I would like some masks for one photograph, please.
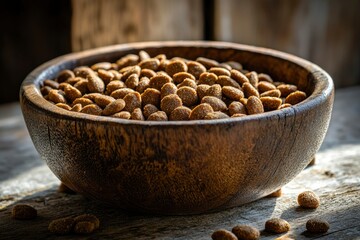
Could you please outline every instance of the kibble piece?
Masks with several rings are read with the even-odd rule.
[[[288,103],[287,103],[280,105],[278,109],[283,109],[289,107],[293,106],[292,105]]]
[[[202,98],[201,103],[206,103],[210,105],[214,111],[221,111],[223,112],[227,110],[227,106],[226,105],[222,100],[216,97],[212,96],[206,96]]]
[[[161,89],[161,99],[168,95],[173,94],[175,94],[177,90],[177,89],[176,85],[172,83],[167,83],[163,85]]]
[[[187,107],[183,106],[182,106],[175,108],[171,113],[169,119],[169,120],[174,121],[180,121],[189,120],[190,112],[191,114],[191,109]]]
[[[124,109],[125,105],[125,101],[122,99],[117,99],[106,106],[102,112],[102,116],[103,115],[107,116],[112,115],[118,112],[119,112]]]
[[[131,114],[131,119],[136,120],[141,120],[141,121],[145,120],[144,116],[140,108],[136,108]]]
[[[126,111],[123,111],[116,113],[110,116],[117,118],[126,119],[130,119],[131,117],[131,116],[130,112]]]
[[[211,236],[212,239],[215,240],[238,240],[238,238],[231,232],[227,230],[223,229],[219,229],[214,232],[213,233]]]
[[[222,88],[222,92],[223,96],[224,96],[232,100],[239,100],[239,99],[244,97],[244,95],[243,91],[237,88],[230,86],[223,86]]]
[[[82,105],[78,103],[74,105],[73,105],[71,109],[69,110],[75,112],[80,112],[82,109]]]
[[[101,69],[107,70],[111,69],[112,66],[110,62],[98,62],[100,63],[93,64],[91,67],[91,69],[95,71]]]
[[[43,86],[48,86],[54,89],[58,89],[59,87],[59,83],[55,81],[48,79],[46,80],[44,80],[43,84],[45,85]]]
[[[211,68],[210,68],[208,72],[213,73],[218,76],[220,76],[224,75],[230,77],[231,75],[229,70],[219,67],[213,67]]]
[[[220,64],[215,60],[203,57],[199,57],[195,60],[200,63],[205,67],[208,69],[210,69],[210,68],[218,66]]]
[[[306,97],[307,97],[305,92],[300,91],[296,91],[291,93],[286,97],[285,102],[286,103],[290,103],[288,104],[294,105],[301,102],[302,101],[306,99]]]
[[[129,93],[136,92],[132,89],[128,88],[120,88],[122,89],[118,89],[112,92],[112,93],[109,95],[115,99],[118,99],[123,98]]]
[[[245,74],[245,75],[249,80],[250,84],[256,88],[256,89],[258,88],[258,84],[259,82],[257,73],[253,71],[250,72]]]
[[[94,224],[94,228],[95,230],[99,228],[100,226],[100,221],[95,215],[91,214],[84,214],[80,215],[74,218],[74,222],[77,223],[87,221],[85,222],[90,222]]]
[[[329,230],[330,226],[328,222],[325,220],[324,220],[317,218],[311,218],[313,219],[309,219],[306,223],[306,227],[307,231],[311,232],[312,233],[325,233]]]
[[[153,113],[149,116],[147,120],[152,121],[167,121],[168,119],[167,114],[163,111],[158,111],[154,113]]]
[[[58,75],[56,79],[57,82],[60,83],[67,81],[70,78],[74,78],[75,76],[74,72],[70,70],[62,70]]]
[[[141,100],[141,95],[137,92],[130,92],[132,93],[128,93],[124,98],[125,104],[124,111],[132,112],[136,108],[140,108],[142,103]]]
[[[118,89],[124,88],[126,87],[124,82],[123,82],[119,80],[114,80],[116,81],[111,81],[106,87],[106,94],[111,95],[112,92]]]
[[[31,206],[24,204],[16,204],[12,209],[12,213],[11,211],[12,217],[12,218],[20,220],[26,220],[33,219],[37,217],[37,210]]]
[[[62,235],[69,234],[72,230],[74,226],[75,222],[73,218],[71,217],[64,217],[66,218],[61,218],[51,221],[48,227],[48,230],[52,233],[59,234],[57,235]]]
[[[89,75],[94,74],[96,75],[94,71],[90,68],[86,66],[78,66],[80,67],[76,67],[73,71],[76,77],[88,78],[86,77]]]
[[[238,63],[240,62],[232,61],[226,61],[228,62],[223,62],[229,65],[229,67],[230,65],[232,69],[238,70],[242,70],[243,68],[242,64]]]
[[[187,106],[191,106],[196,104],[198,102],[198,98],[196,90],[190,87],[186,86],[182,87],[180,87],[176,92],[177,95],[181,98],[183,105]]]
[[[275,97],[280,98],[281,96],[281,92],[277,89],[273,90],[271,90],[264,92],[260,94],[260,97]]]
[[[164,84],[172,82],[172,78],[166,75],[161,74],[157,73],[159,74],[151,78],[150,79],[149,86],[150,88],[154,88],[158,90],[162,90],[161,89]]]
[[[63,83],[67,83],[71,85],[74,85],[78,82],[84,79],[85,78],[80,77],[76,77],[74,78],[69,78],[67,81],[60,84],[59,83],[59,87],[60,89],[60,85],[65,84]]]
[[[200,75],[198,84],[203,84],[212,85],[216,83],[218,78],[218,76],[216,74],[212,73],[205,72]]]
[[[182,106],[182,101],[180,97],[176,94],[171,94],[169,95],[164,97],[161,101],[160,106],[161,110],[165,112],[166,114],[170,115],[172,111],[176,108],[180,106]]]
[[[64,103],[59,103],[55,104],[55,105],[66,110],[71,110],[71,107],[68,105]]]
[[[159,106],[160,104],[161,96],[161,92],[158,90],[154,88],[147,88],[141,95],[142,105],[153,104],[151,105]]]
[[[108,72],[113,74],[114,78],[110,81],[119,80],[120,80],[122,76],[122,74],[120,74],[117,70],[113,70],[116,68],[109,70],[108,71]]]
[[[210,87],[209,85],[205,84],[202,84],[198,85],[196,89],[199,100],[200,100],[205,96],[207,91]]]
[[[230,116],[232,116],[236,114],[242,114],[246,115],[246,108],[242,103],[237,101],[233,101],[230,105],[229,103],[228,111],[229,109]]]
[[[89,92],[87,85],[88,84],[88,80],[84,79],[79,80],[76,84],[75,82],[74,87],[78,89],[81,93],[83,95]]]
[[[98,105],[94,104],[89,104],[91,105],[87,105],[82,108],[81,113],[85,113],[93,115],[101,115],[102,111],[102,110]]]
[[[269,197],[281,197],[282,195],[282,189],[281,188],[268,195],[266,196]]]
[[[117,61],[116,63],[119,67],[119,69],[122,68],[129,66],[132,66],[137,64],[139,60],[139,56],[134,54],[129,54],[123,57],[118,60]]]
[[[88,82],[87,86],[90,92],[97,93],[103,93],[105,89],[105,85],[102,79],[98,77],[95,73],[91,73],[93,74],[89,74],[86,78],[88,81]]]
[[[43,86],[43,88],[42,86],[40,90],[42,95],[44,96],[49,95],[47,94],[51,91],[49,90],[52,90],[52,88],[48,86]]]
[[[286,97],[291,93],[295,92],[297,90],[297,86],[290,84],[281,84],[277,86],[277,89],[280,90],[281,93],[281,97]],[[275,86],[275,83],[274,84]]]
[[[150,58],[150,56],[146,51],[142,50],[140,51],[139,52],[139,57],[141,61],[145,60]]]
[[[115,78],[115,77],[114,73],[103,69],[99,69],[98,72],[98,76],[103,80],[105,84],[107,84]]]
[[[245,94],[245,97],[249,98],[250,96],[254,96],[259,97],[259,94],[256,88],[251,84],[247,82],[245,82],[242,86],[244,94]]]
[[[207,90],[205,95],[208,96],[212,96],[216,97],[220,99],[222,99],[222,88],[219,84],[215,84],[213,85]]]
[[[246,114],[236,113],[237,114],[233,114],[231,117],[233,118],[238,117],[242,117],[246,116]]]
[[[223,68],[229,71],[233,69],[232,68],[229,64],[225,63],[220,63],[218,66],[218,67]]]
[[[102,108],[105,108],[106,106],[116,100],[115,99],[115,98],[106,95],[95,93],[92,94],[94,97],[92,99],[96,104]],[[89,94],[82,96],[86,98]]]
[[[50,90],[50,91],[48,95],[49,100],[55,103],[66,103],[65,94],[62,90],[57,90],[54,89]]]
[[[154,105],[150,104],[146,104],[148,105],[145,105],[143,109],[143,113],[145,117],[146,118],[147,118],[153,113],[158,111],[158,108]]]
[[[267,74],[263,73],[259,73],[258,75],[258,79],[260,83],[262,81],[266,82],[273,83],[273,79]]]
[[[81,97],[82,98],[78,98],[73,101],[73,105],[79,104],[83,107],[85,107],[86,106],[95,103],[92,100],[87,98]]]
[[[256,240],[260,238],[260,232],[257,228],[247,225],[236,225],[236,226],[232,228],[232,231],[236,236],[239,240]]]
[[[248,99],[246,98],[242,98],[238,101],[241,102],[245,107],[247,105]]]
[[[71,102],[73,102],[76,98],[80,98],[82,95],[82,94],[78,89],[74,87],[69,84],[67,85],[66,85],[64,89],[65,95],[66,98]]]
[[[125,82],[130,75],[135,74],[140,75],[141,69],[140,67],[136,65],[137,66],[131,66],[121,69],[120,72],[122,75],[121,80]]]
[[[258,83],[258,89],[259,93],[262,93],[273,90],[276,90],[276,87],[271,83],[264,81],[262,81]]]
[[[85,221],[81,221],[83,222],[79,222],[75,224],[74,231],[77,234],[88,234],[92,233],[95,229],[94,224],[91,222]]]
[[[197,88],[197,85],[195,81],[191,79],[188,78],[186,79],[176,86],[179,88],[187,86],[192,88],[195,89]]]
[[[140,73],[140,77],[146,77],[150,79],[152,77],[156,75],[156,72],[150,69],[142,69]]]
[[[127,79],[125,82],[125,85],[129,88],[134,89],[138,86],[139,82],[139,79],[138,74],[134,73],[135,74],[131,74]]]
[[[177,73],[173,75],[173,79],[174,83],[178,84],[182,82],[187,78],[194,80],[195,80],[195,77],[191,74],[187,72],[180,72],[178,73]]]
[[[320,204],[320,198],[312,191],[305,191],[301,193],[298,196],[297,200],[300,207],[305,208],[313,209],[317,208]]]
[[[169,60],[167,60],[167,58],[165,54],[160,54],[154,57],[160,61],[160,66],[159,64],[158,70],[164,71],[166,67],[167,63],[168,65]]]
[[[284,233],[289,231],[290,229],[290,224],[285,220],[278,218],[273,218],[266,221],[265,225],[265,229],[267,232],[276,233]]]
[[[238,89],[241,89],[241,87],[236,81],[231,78],[227,76],[222,75],[220,76],[219,76],[216,82],[216,83],[221,85],[222,86],[231,86]]]
[[[247,112],[249,115],[262,113],[264,112],[264,108],[262,102],[259,98],[254,96],[250,96],[248,99],[246,106]]]
[[[222,119],[229,118],[229,116],[228,115],[224,113],[219,111],[214,111],[216,112],[211,112],[207,114],[207,115],[203,118],[208,120],[215,119]]]
[[[201,103],[193,109],[192,110],[189,117],[190,120],[199,120],[204,119],[207,114],[214,111],[212,107],[207,103]]]
[[[139,65],[142,69],[148,69],[156,71],[158,68],[160,64],[160,61],[158,59],[154,58],[147,58],[149,59],[145,59],[140,62]]]
[[[165,69],[166,73],[168,73],[171,77],[175,74],[181,72],[187,72],[188,68],[185,62],[180,60],[175,60],[168,63]]]
[[[280,98],[274,97],[260,97],[260,99],[263,105],[265,111],[269,111],[278,109],[282,103],[282,100]]]
[[[149,87],[150,79],[147,77],[142,77],[139,82],[138,86],[136,87],[136,91],[140,93],[142,93]]]
[[[233,79],[237,82],[242,86],[245,82],[248,82],[249,84],[249,79],[241,72],[237,70],[233,69],[229,72],[231,73],[231,78]]]

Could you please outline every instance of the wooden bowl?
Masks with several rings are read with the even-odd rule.
[[[153,42],[116,45],[62,56],[43,64],[27,76],[22,85],[20,95],[23,114],[31,137],[36,148],[49,167],[60,180],[72,189],[86,196],[100,200],[123,209],[160,214],[194,214],[221,210],[253,201],[268,195],[290,181],[305,168],[321,145],[328,127],[332,108],[334,91],[332,80],[326,72],[312,63],[291,55],[268,49],[223,42],[185,41],[172,42]],[[126,54],[137,53],[143,49],[152,56],[163,53],[170,57],[177,56],[192,59],[201,56],[223,61],[235,60],[241,62],[245,68],[270,74],[274,79],[295,84],[309,96],[306,100],[292,107],[256,115],[218,120],[176,121],[160,122],[127,120],[70,112],[54,106],[43,98],[39,90],[40,85],[45,79],[54,78],[60,70],[102,61],[114,61]]]

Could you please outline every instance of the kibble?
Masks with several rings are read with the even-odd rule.
[[[236,236],[239,240],[256,240],[260,238],[260,233],[258,229],[254,227],[247,225],[236,225],[236,226],[232,228],[232,231]]]
[[[151,56],[145,51],[141,50],[138,54],[129,54],[120,58],[115,62],[98,62],[90,66],[79,66],[72,70],[68,69],[62,70],[55,79],[48,79],[44,80],[40,90],[45,99],[56,106],[68,111],[126,119],[157,121],[180,121],[206,119],[222,119],[228,117],[239,117],[287,108],[306,100],[307,94],[292,83],[277,81],[266,73],[259,73],[255,71],[243,69],[241,63],[232,60],[221,62],[204,57],[200,57],[191,60],[180,57],[167,58],[165,54]]]
[[[290,229],[290,225],[286,220],[278,218],[273,218],[266,221],[265,225],[265,229],[267,232],[276,233],[284,233],[289,231]]]
[[[280,197],[282,196],[282,189],[281,188],[277,190],[266,196],[269,197],[277,197],[275,198]]]
[[[31,206],[24,204],[18,204],[13,207],[12,210],[11,215],[12,213],[12,218],[20,220],[28,220],[33,219],[37,217],[37,210]]]
[[[75,223],[74,218],[70,217],[65,217],[63,218],[56,219],[52,221],[51,221],[48,227],[48,230],[52,233],[59,235],[63,235],[71,233],[71,232],[73,229]]]
[[[325,220],[324,220],[317,218],[311,218],[313,219],[309,219],[306,223],[306,228],[308,232],[315,233],[325,233],[329,230],[330,226],[328,222]]]
[[[299,206],[303,208],[314,209],[320,206],[320,198],[312,191],[305,191],[299,194],[297,199]]]
[[[212,239],[215,240],[238,240],[238,238],[231,232],[227,230],[223,229],[219,229],[214,232],[213,233],[211,236]]]

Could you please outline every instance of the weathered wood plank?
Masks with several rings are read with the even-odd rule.
[[[202,0],[185,0],[181,1],[171,0],[120,0],[122,1],[112,0],[105,1],[97,0],[72,0],[73,13],[72,24],[72,47],[73,51],[77,51],[107,45],[138,41],[165,40],[194,40],[203,38],[203,27],[202,4]]]
[[[214,29],[215,40],[229,41],[268,47],[295,54],[311,61],[326,69],[333,78],[337,86],[347,86],[360,84],[360,48],[359,44],[360,38],[360,30],[358,26],[360,19],[358,12],[360,5],[359,1],[298,0],[291,1],[281,0],[262,1],[244,0],[215,0]]]
[[[70,195],[56,192],[56,188],[59,182],[39,159],[27,134],[15,134],[19,131],[27,131],[21,118],[18,104],[13,104],[0,106],[0,168],[2,180],[0,180],[0,239],[78,239],[83,239],[83,237],[70,236],[60,237],[52,235],[47,231],[47,226],[52,219],[86,212],[95,214],[101,219],[101,228],[88,238],[95,239],[209,239],[213,230],[220,228],[229,229],[239,223],[251,224],[263,230],[266,219],[273,217],[281,217],[289,221],[292,227],[291,231],[284,235],[297,239],[360,239],[360,166],[357,162],[360,158],[360,127],[358,123],[360,119],[360,106],[354,101],[360,93],[360,87],[337,91],[333,115],[328,134],[322,147],[317,156],[317,164],[306,169],[292,181],[283,188],[283,196],[279,198],[265,198],[243,206],[216,213],[191,216],[157,216],[126,213],[106,206],[78,195]],[[317,210],[303,210],[297,207],[296,198],[297,194],[306,189],[313,189],[320,197],[323,203]],[[18,203],[29,203],[38,209],[39,217],[32,221],[18,221],[10,218],[11,207]],[[317,216],[327,219],[331,226],[328,233],[321,235],[310,235],[305,232],[305,222],[310,218]],[[282,235],[271,235],[262,231],[262,239],[273,239]],[[22,165],[22,162],[39,162],[34,166]],[[21,151],[28,152],[27,158]],[[19,170],[14,175],[14,168]],[[16,165],[13,164],[12,160],[16,160]]]

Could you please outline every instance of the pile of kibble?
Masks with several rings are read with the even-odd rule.
[[[306,98],[306,93],[298,90],[296,85],[274,81],[268,74],[245,70],[239,62],[231,61],[220,63],[215,60],[202,57],[192,60],[176,57],[169,59],[163,53],[151,58],[146,51],[140,51],[138,55],[129,54],[121,58],[114,63],[106,62],[100,62],[90,66],[81,66],[72,70],[68,69],[61,71],[55,80],[45,80],[41,89],[44,98],[61,108],[71,111],[95,115],[99,115],[125,119],[159,121],[199,120],[204,119],[219,119],[233,117],[241,117],[289,107],[302,101]]]

